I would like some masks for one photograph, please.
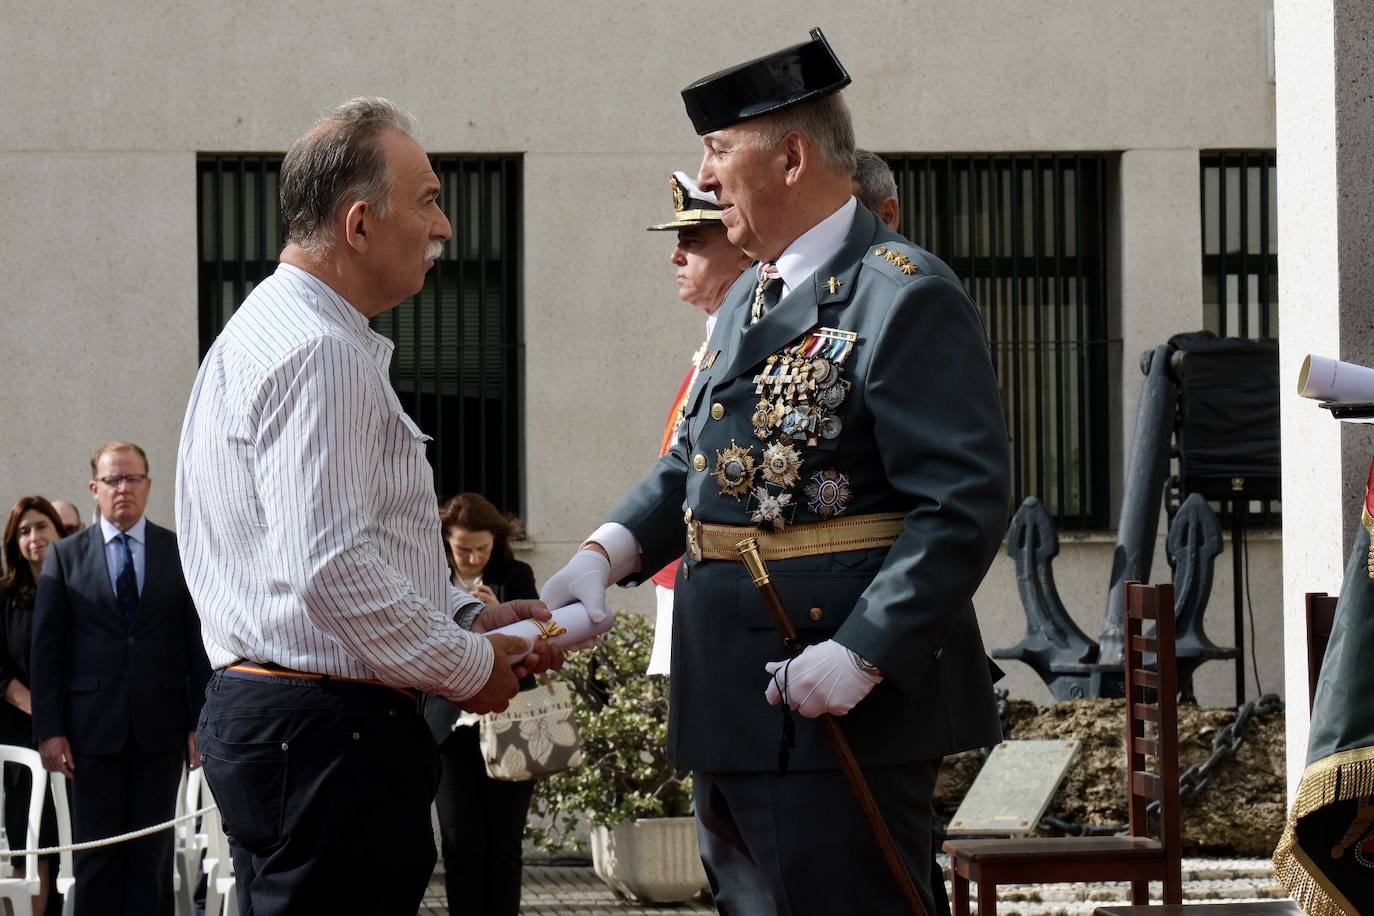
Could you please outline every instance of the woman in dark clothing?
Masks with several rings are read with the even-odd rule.
[[[488,778],[478,744],[477,725],[456,725],[460,710],[438,697],[429,699],[425,716],[438,742],[443,768],[435,803],[439,814],[449,912],[454,916],[517,916],[520,902],[522,837],[534,786],[533,781],[511,782]],[[538,597],[531,566],[515,559],[508,542],[516,526],[481,495],[463,492],[444,503],[440,511],[454,584],[488,604]],[[521,688],[535,685],[529,678]]]
[[[12,509],[3,532],[4,575],[0,579],[0,697],[0,743],[34,748],[30,690],[30,648],[36,587],[49,545],[62,537],[63,526],[57,511],[41,496],[22,497]],[[11,849],[24,848],[31,780],[28,771],[9,766],[5,774],[5,827]],[[33,901],[33,912],[45,913],[55,855],[39,859],[40,891]],[[51,846],[57,843],[56,817],[51,796],[46,794],[39,834],[40,845]],[[23,860],[15,860],[16,869],[22,874]]]

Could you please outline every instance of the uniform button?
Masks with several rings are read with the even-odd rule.
[[[388,713],[389,717],[393,717],[394,718],[397,714],[395,709],[388,709]]]
[[[360,740],[360,733],[356,731],[352,733],[352,737],[354,741]]]
[[[722,419],[725,413],[725,408],[719,401],[712,404],[710,411],[711,416],[714,420],[718,420]]]
[[[692,460],[693,468],[698,472],[706,470],[707,465],[707,459],[703,454],[697,453]]]
[[[823,619],[824,615],[823,609],[820,607],[812,607],[809,612],[809,616],[812,621],[819,621]]]
[[[286,751],[290,748],[288,742],[282,742],[281,747],[281,751]]]

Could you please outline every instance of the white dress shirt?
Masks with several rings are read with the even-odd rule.
[[[115,539],[122,533],[127,535],[135,569],[138,593],[140,597],[144,588],[146,565],[146,517],[142,517],[124,533],[119,528],[102,516],[99,520],[103,538],[108,572],[112,588],[118,594],[117,579],[124,560],[124,547]]]
[[[852,227],[858,200],[851,195],[837,210],[802,234],[788,246],[775,262],[783,283],[783,297],[774,308],[786,308],[785,296],[812,276],[842,245]],[[611,581],[616,582],[639,570],[641,550],[637,540],[629,529],[616,522],[606,522],[597,528],[584,543],[597,543],[607,552],[611,566]],[[711,316],[712,322],[718,312]]]
[[[185,418],[179,452],[176,507],[180,552],[188,586],[200,614],[207,651],[215,668],[243,659],[325,674],[374,679],[462,700],[476,693],[488,679],[495,656],[488,641],[459,627],[453,619],[477,600],[450,584],[425,436],[404,411],[387,377],[393,344],[369,328],[366,318],[319,278],[284,263],[251,293],[213,344],[199,372]]]

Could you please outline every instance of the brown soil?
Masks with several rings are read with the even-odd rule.
[[[1209,785],[1196,797],[1182,803],[1184,854],[1230,854],[1260,857],[1271,855],[1285,818],[1284,717],[1279,713],[1251,717],[1246,738],[1237,755],[1214,768]],[[1065,820],[1099,824],[1118,824],[1126,822],[1124,730],[1125,720],[1123,700],[1089,700],[1059,702],[1043,708],[1026,701],[1011,701],[1007,722],[1007,738],[1017,739],[1076,737],[1083,743],[1048,811]],[[1179,706],[1180,770],[1208,758],[1218,730],[1234,720],[1233,710]],[[945,821],[949,820],[982,764],[982,754],[971,752],[946,759],[935,792],[935,807]]]

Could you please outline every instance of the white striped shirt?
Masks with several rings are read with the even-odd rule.
[[[284,263],[252,292],[213,344],[199,372],[185,417],[179,452],[176,511],[180,552],[188,586],[199,611],[208,655],[216,668],[243,659],[319,673],[376,679],[461,700],[478,692],[490,674],[494,654],[487,640],[458,627],[453,616],[477,600],[450,584],[425,436],[406,415],[387,377],[393,344],[369,328],[366,318],[320,279]]]

